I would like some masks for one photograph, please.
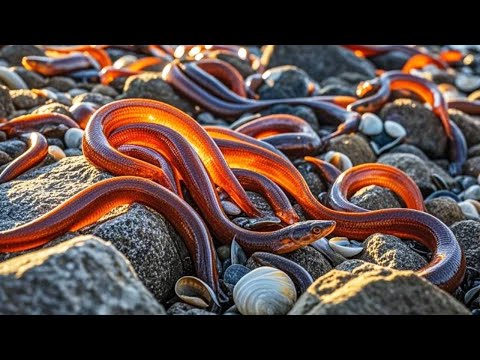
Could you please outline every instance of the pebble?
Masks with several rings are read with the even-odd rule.
[[[67,158],[68,157],[75,156],[79,156],[83,155],[82,150],[77,148],[68,148],[64,150],[64,152]]]
[[[66,156],[63,150],[59,147],[55,145],[50,145],[48,148],[48,153],[57,161],[58,161],[66,157]]]
[[[466,201],[461,201],[463,202],[458,203],[458,205],[466,216],[471,217],[478,218],[479,216],[479,214],[477,210],[474,205],[470,202]]]
[[[233,216],[237,216],[241,214],[242,212],[242,210],[235,204],[227,200],[222,200],[221,203],[224,210],[227,214],[228,215]]]
[[[372,113],[365,113],[362,115],[362,119],[359,126],[359,130],[364,134],[368,136],[371,136],[380,134],[383,130],[384,125],[381,119],[376,115]]]
[[[368,142],[362,136],[355,134],[350,135],[342,135],[336,138],[332,139],[328,145],[326,150],[331,150],[339,152],[345,154],[351,161],[354,166],[365,163],[370,163],[376,161],[376,157]]]
[[[480,88],[480,77],[478,76],[471,75],[467,75],[460,73],[459,73],[455,81],[455,86],[465,93],[469,93],[474,91]]]
[[[390,136],[396,139],[397,138],[401,138],[406,137],[407,133],[404,127],[401,125],[399,123],[387,120],[384,124],[385,130],[386,133]]]
[[[465,190],[463,194],[463,198],[466,199],[480,200],[480,185],[474,185]]]
[[[235,286],[239,280],[244,276],[251,271],[250,269],[243,265],[237,264],[232,264],[232,265],[228,267],[225,271],[223,275],[223,279],[225,283]]]
[[[84,133],[85,132],[81,129],[75,128],[71,128],[66,131],[66,132],[64,136],[64,141],[67,148],[80,148],[82,145],[82,140]]]
[[[462,208],[459,203],[452,199],[447,197],[438,197],[440,198],[429,199],[425,201],[425,206],[428,212],[432,215],[436,217],[448,226],[450,226],[460,221],[466,220],[465,214]]]

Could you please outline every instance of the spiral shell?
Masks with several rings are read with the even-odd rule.
[[[348,156],[340,152],[338,152],[330,150],[323,156],[325,161],[326,161],[332,164],[339,169],[339,170],[344,171],[352,167],[354,167],[353,166],[352,162]]]
[[[363,247],[349,241],[349,239],[344,237],[334,237],[329,240],[329,244],[332,249],[336,252],[347,258],[350,258],[357,255],[363,251]]]
[[[277,269],[270,267],[260,267],[253,270],[241,278],[236,285],[233,292],[233,298],[239,312],[244,315],[284,315],[292,308],[297,298],[295,286],[287,274]]]
[[[218,300],[213,290],[204,282],[198,278],[191,276],[184,276],[178,280],[175,286],[175,292],[178,297],[183,301],[188,304],[202,309],[215,307],[215,305],[219,306]]]

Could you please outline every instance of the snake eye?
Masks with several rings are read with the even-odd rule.
[[[322,230],[319,226],[315,226],[312,228],[312,232],[315,234],[319,234],[323,231]]]

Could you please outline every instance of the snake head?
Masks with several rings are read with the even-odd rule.
[[[328,235],[334,230],[336,223],[335,221],[325,220],[308,220],[310,221],[301,222],[294,225],[291,234],[291,240],[297,244],[305,246],[319,239]]]
[[[375,92],[380,88],[381,84],[379,78],[375,78],[367,81],[363,81],[359,83],[356,90],[356,94],[359,98],[363,98]]]

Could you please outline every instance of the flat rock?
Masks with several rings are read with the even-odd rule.
[[[5,58],[9,62],[10,66],[21,65],[22,59],[25,56],[43,56],[45,52],[37,46],[33,45],[7,45],[0,50],[0,58]]]
[[[472,117],[458,110],[454,109],[449,109],[448,111],[450,119],[457,124],[460,129],[465,137],[468,147],[471,147],[475,145],[480,144],[480,119]]]
[[[160,302],[172,296],[175,282],[179,277],[192,273],[192,264],[184,243],[165,219],[155,212],[139,204],[115,209],[91,226],[80,230],[85,234],[94,234],[112,242],[131,262],[141,280]],[[89,186],[112,175],[99,170],[89,164],[82,155],[65,158],[56,163],[29,171],[13,181],[0,185],[0,230],[13,228],[38,217],[51,210],[75,194]],[[77,233],[68,233],[46,245],[65,240]],[[2,254],[0,258],[8,258],[18,254]]]
[[[375,76],[375,69],[369,61],[356,57],[353,52],[336,45],[275,45],[268,64],[268,68],[284,65],[294,65],[306,71],[315,81],[320,82],[327,77],[334,76],[347,72],[359,73],[363,76],[363,80],[370,79]]]
[[[16,109],[29,109],[38,106],[42,105],[46,102],[47,98],[42,96],[37,95],[36,93],[30,90],[26,89],[21,89],[19,90],[10,90],[10,94],[13,103]]]
[[[123,98],[143,98],[161,101],[174,106],[192,115],[194,111],[192,104],[178,95],[176,93],[170,85],[163,80],[160,73],[147,72],[142,74],[129,77],[125,84]]]
[[[309,86],[310,80],[307,74],[302,70],[294,66],[290,66],[286,65],[269,69],[263,76],[264,78],[264,84],[258,89],[258,93],[261,99],[277,99],[284,98],[307,97],[309,94]]]
[[[426,154],[432,158],[438,158],[443,156],[447,149],[447,138],[442,126],[439,118],[422,104],[409,99],[396,99],[395,101],[384,106],[380,112],[380,116],[384,121],[388,120],[397,122],[403,126],[407,132],[406,143],[414,145],[423,150]]]
[[[363,188],[359,190],[350,198],[350,202],[365,209],[370,210],[377,210],[391,208],[401,208],[402,206],[400,202],[394,193],[389,189],[378,186],[372,185]]]
[[[431,178],[431,171],[424,161],[423,161],[418,157],[412,154],[395,153],[391,154],[386,154],[381,156],[377,162],[393,166],[403,171],[413,179],[424,195],[427,195],[436,189]]]
[[[480,156],[476,156],[468,159],[465,163],[463,167],[464,174],[476,177],[480,175]]]
[[[369,163],[376,162],[376,157],[373,151],[368,143],[365,138],[359,135],[355,134],[348,135],[342,135],[336,138],[332,139],[327,147],[327,151],[331,150],[340,152],[348,156],[352,162],[353,166],[365,163]]]
[[[364,241],[364,251],[360,254],[360,259],[379,265],[399,270],[417,270],[428,264],[425,259],[411,249],[400,239],[394,236],[377,233],[370,236]]]
[[[69,107],[63,104],[57,102],[53,102],[41,106],[32,111],[32,114],[36,114],[55,113],[59,113],[67,116],[73,119],[73,115],[69,112]]]
[[[426,280],[417,276],[414,272],[391,269],[372,264],[364,264],[359,266],[354,266],[351,272],[336,269],[317,279],[300,298],[289,313],[291,315],[405,315],[449,314],[468,315],[469,311],[450,295],[430,283]]]
[[[12,140],[8,140],[1,142],[0,143],[0,151],[1,151],[7,154],[12,158],[15,158],[19,156],[25,152],[27,148],[26,144],[22,141],[17,139],[10,139]]]
[[[440,197],[438,198],[432,199],[425,202],[426,210],[432,215],[436,217],[448,226],[450,226],[460,221],[466,220],[466,218],[462,211],[462,210],[455,200],[447,197]]]
[[[480,223],[476,221],[470,220],[466,220],[457,223],[450,227],[458,241],[463,247],[466,259],[467,265],[468,266],[480,271]]]
[[[15,111],[11,96],[7,87],[0,85],[0,118],[6,118]]]
[[[41,75],[33,71],[30,71],[26,69],[22,66],[17,66],[12,68],[16,74],[20,76],[31,89],[40,89],[46,86],[47,84],[47,80]]]
[[[89,314],[94,315],[145,314],[165,314],[165,311],[139,280],[127,259],[109,243],[92,236],[81,236],[49,248],[29,253],[4,262],[0,264],[0,314],[23,315]]]

